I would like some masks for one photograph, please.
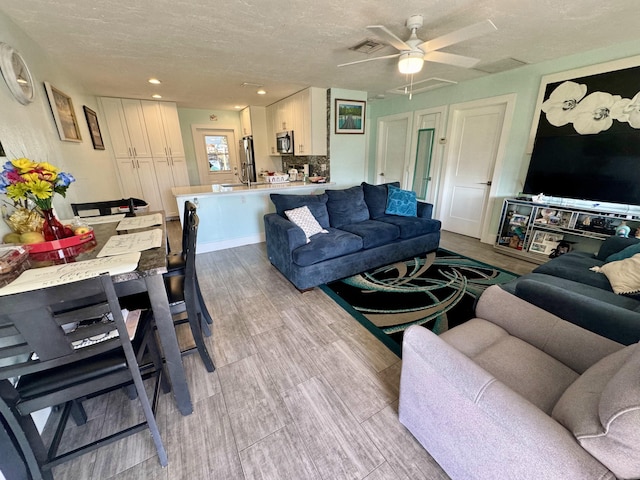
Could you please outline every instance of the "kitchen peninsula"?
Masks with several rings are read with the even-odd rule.
[[[265,241],[263,217],[266,213],[275,212],[275,208],[269,197],[270,193],[313,194],[321,194],[330,183],[283,182],[285,183],[259,183],[249,185],[235,184],[231,186],[219,185],[208,185],[173,187],[172,192],[176,200],[179,211],[184,211],[184,203],[189,200],[196,205],[200,222],[197,240],[197,252],[202,253]]]

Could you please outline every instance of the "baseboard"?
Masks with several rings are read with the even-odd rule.
[[[217,242],[201,243],[197,243],[197,253],[204,253],[247,245],[251,244],[260,243],[265,241],[265,234],[261,232],[261,234],[244,237],[229,239]]]

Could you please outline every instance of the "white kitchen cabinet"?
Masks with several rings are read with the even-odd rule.
[[[180,215],[176,201],[171,191],[171,187],[186,186],[190,185],[185,157],[154,157],[154,163],[157,185],[160,195],[162,204],[166,217],[171,217]]]
[[[151,157],[151,151],[141,104],[139,100],[122,99],[107,97],[100,98],[100,100],[107,124],[107,126],[115,158],[128,158]]]
[[[293,130],[295,155],[327,155],[327,124],[326,115],[327,111],[326,88],[310,87],[267,107],[267,127],[271,126],[271,130],[268,134],[270,139],[269,148],[271,155],[277,155],[275,140],[276,133],[286,130]]]
[[[242,132],[243,137],[252,135],[251,111],[251,107],[247,107],[240,111],[240,116]]]
[[[276,138],[276,133],[280,131],[276,129],[277,125],[277,104],[273,104],[265,107],[267,133],[268,141],[267,146],[269,155],[279,155],[277,151]]]
[[[141,104],[149,140],[152,156],[175,156],[179,157],[184,156],[184,150],[176,104],[171,102],[164,102],[150,101],[142,100]]]
[[[149,206],[149,211],[157,211],[162,210],[162,202],[158,187],[156,174],[152,158],[148,157],[142,157],[140,158],[121,158],[116,160],[122,189],[122,194],[124,198],[133,197],[143,199]]]

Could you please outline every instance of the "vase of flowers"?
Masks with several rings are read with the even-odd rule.
[[[0,175],[0,193],[6,194],[14,203],[15,207],[27,208],[30,203],[34,204],[44,219],[42,227],[42,232],[46,241],[57,240],[74,235],[71,229],[64,227],[54,215],[52,205],[53,196],[57,193],[64,197],[69,186],[75,179],[71,174],[61,171],[56,167],[46,162],[34,162],[26,158],[20,158],[6,162]]]

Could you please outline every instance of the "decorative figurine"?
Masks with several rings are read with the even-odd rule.
[[[627,238],[628,237],[631,230],[629,226],[626,223],[626,221],[622,221],[618,227],[616,228],[615,233],[616,236],[621,237]]]

